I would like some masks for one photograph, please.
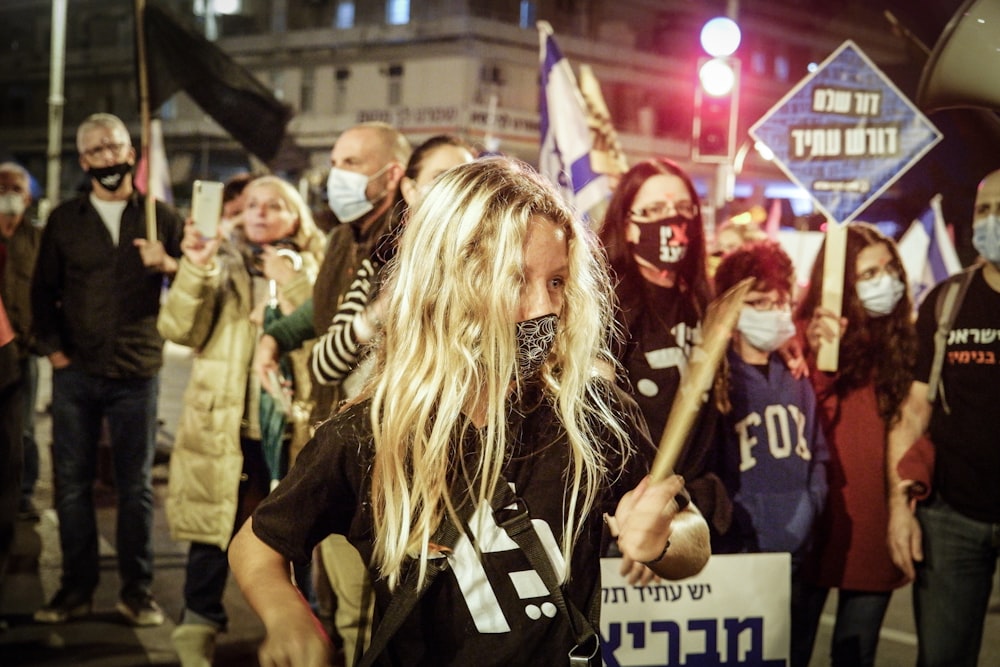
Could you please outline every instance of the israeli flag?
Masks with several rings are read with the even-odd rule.
[[[897,247],[907,273],[911,291],[915,305],[919,304],[931,287],[963,269],[944,221],[941,206],[941,195],[937,194],[931,200],[927,210],[918,219],[914,220],[898,242]]]
[[[547,21],[539,21],[541,85],[539,98],[540,114],[540,140],[539,171],[558,187],[567,202],[583,215],[596,205],[604,203],[611,194],[607,177],[594,171],[591,164],[590,153],[593,143],[591,130],[588,124],[586,108],[572,68],[555,43],[551,26]]]

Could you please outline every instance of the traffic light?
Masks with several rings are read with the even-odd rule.
[[[741,32],[737,23],[731,17],[717,17],[708,21],[703,27],[700,37],[702,48],[712,57],[700,59],[698,65],[698,83],[695,90],[692,141],[692,156],[695,161],[723,163],[731,163],[734,157],[739,101],[739,60],[733,55],[741,42]]]
[[[739,81],[739,60],[734,57],[701,58],[698,68],[698,83],[695,91],[692,142],[692,156],[695,161],[724,163],[731,162],[734,158],[738,111]]]

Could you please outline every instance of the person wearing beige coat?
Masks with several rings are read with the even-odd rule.
[[[173,637],[183,667],[210,666],[216,633],[226,628],[227,616],[221,599],[228,573],[226,554],[231,536],[269,489],[271,477],[263,458],[259,417],[261,387],[251,370],[253,353],[262,328],[264,307],[276,297],[281,312],[288,313],[310,297],[325,242],[297,191],[282,180],[269,176],[253,180],[245,189],[246,207],[241,227],[232,239],[203,238],[189,220],[181,246],[185,255],[159,315],[158,329],[167,340],[193,348],[195,357],[170,462],[166,512],[173,539],[190,541],[185,588],[185,609]],[[292,353],[291,406],[287,429],[291,438],[289,460],[308,440],[310,383],[307,363],[309,348]]]

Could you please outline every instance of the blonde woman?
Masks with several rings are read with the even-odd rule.
[[[166,511],[173,539],[190,541],[185,586],[185,609],[172,639],[184,667],[210,665],[216,634],[227,626],[227,615],[222,600],[228,569],[225,551],[235,530],[269,489],[271,474],[263,455],[260,409],[261,392],[250,364],[262,325],[264,308],[275,298],[280,311],[288,313],[310,296],[325,242],[297,190],[280,178],[265,176],[253,180],[244,190],[245,207],[240,228],[231,238],[203,238],[189,219],[181,245],[183,257],[158,319],[159,332],[167,339],[197,350],[171,459]],[[294,389],[299,409],[294,411],[304,423],[309,411],[301,403],[309,393],[307,351],[294,363]]]
[[[390,636],[379,627],[366,661],[379,664],[558,664],[586,635],[579,618],[598,592],[603,512],[613,512],[621,551],[669,578],[686,577],[699,571],[709,555],[707,524],[684,499],[683,480],[675,476],[651,485],[646,477],[652,447],[635,404],[594,373],[595,362],[611,360],[605,345],[611,325],[610,288],[593,239],[544,182],[526,166],[499,158],[454,167],[434,184],[404,230],[397,258],[390,265],[384,334],[369,389],[320,428],[295,467],[234,538],[229,560],[242,590],[267,627],[267,636],[260,650],[261,664],[326,665],[330,645],[289,579],[288,561],[306,561],[315,543],[329,533],[345,534],[368,563],[376,589],[376,618],[398,622]],[[525,533],[507,529],[509,520],[531,518]],[[538,558],[522,546],[525,539],[544,545]],[[398,614],[407,596],[412,607]]]

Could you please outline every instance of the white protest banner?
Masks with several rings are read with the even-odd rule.
[[[631,586],[619,575],[620,559],[602,559],[602,587],[601,628],[603,661],[609,667],[635,667],[704,665],[754,667],[784,667],[788,663],[790,640],[790,554],[761,554],[713,555],[702,572],[683,581],[664,581],[646,586]]]

